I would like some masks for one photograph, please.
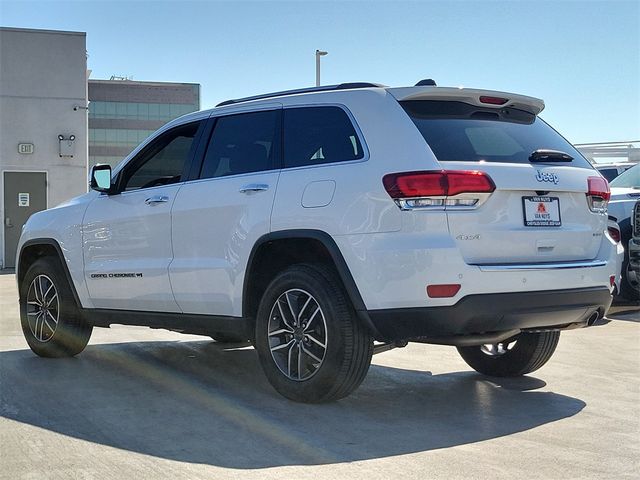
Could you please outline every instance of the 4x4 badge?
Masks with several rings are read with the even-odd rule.
[[[556,184],[560,181],[558,177],[555,173],[551,173],[543,172],[539,170],[537,170],[536,177],[535,177],[538,182],[551,182],[555,184]]]

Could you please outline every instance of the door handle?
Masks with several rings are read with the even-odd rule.
[[[5,220],[5,226],[8,228],[13,228],[13,223],[12,225],[9,217],[6,217]]]
[[[161,195],[157,195],[146,199],[145,202],[148,205],[154,205],[160,203],[164,203],[168,202],[169,198],[168,196]]]
[[[269,189],[269,185],[267,184],[254,183],[252,184],[248,184],[243,186],[239,191],[240,193],[244,193],[249,194],[262,191],[266,191]]]

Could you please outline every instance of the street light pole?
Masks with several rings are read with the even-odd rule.
[[[316,50],[315,54],[316,66],[316,87],[320,87],[320,57],[328,54],[328,52],[319,50]]]

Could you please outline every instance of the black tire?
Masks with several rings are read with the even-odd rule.
[[[625,254],[624,261],[622,267],[622,272],[620,284],[620,295],[628,300],[640,300],[640,286],[637,282],[632,282],[630,275],[628,249],[625,247]]]
[[[332,270],[322,265],[301,264],[292,266],[281,272],[268,286],[259,305],[256,323],[256,346],[262,367],[272,386],[283,396],[296,402],[317,403],[333,401],[347,396],[359,386],[367,374],[373,351],[373,338],[357,318],[340,281]],[[295,335],[290,335],[293,346],[288,348],[289,367],[292,357],[296,357],[294,368],[297,372],[281,370],[275,359],[280,353],[271,355],[275,344],[286,341],[288,334],[281,340],[279,336],[269,335],[269,322],[284,321],[276,308],[284,296],[294,295],[293,304],[297,299],[299,307],[305,294],[312,298],[314,306],[306,311],[300,306]],[[323,342],[324,349],[308,340],[304,331]],[[315,363],[311,357],[302,353],[313,350],[321,361]],[[295,308],[290,308],[291,316],[286,320],[293,324]],[[306,364],[302,369],[298,357]],[[307,321],[309,330],[303,330]],[[309,378],[303,378],[302,373]]]
[[[81,316],[72,293],[71,288],[62,270],[58,259],[53,257],[43,257],[34,262],[27,271],[19,289],[21,325],[26,341],[33,352],[42,357],[66,357],[73,356],[84,350],[90,338],[92,331],[92,326],[86,323]],[[45,296],[45,303],[51,302],[46,308],[34,304],[33,299],[39,284],[41,288],[39,297]],[[50,290],[46,296],[42,290]],[[37,301],[42,303],[41,299],[37,297]],[[57,317],[57,323],[53,320]]]
[[[560,334],[559,330],[547,332],[520,334],[515,340],[515,344],[509,349],[500,354],[488,354],[482,346],[458,347],[458,351],[467,364],[478,372],[489,376],[502,377],[512,377],[521,376],[532,372],[542,367],[552,356],[557,346]],[[504,347],[506,350],[508,341],[504,343]]]
[[[213,340],[219,343],[248,343],[249,339],[238,336],[227,334],[215,334],[210,336]]]

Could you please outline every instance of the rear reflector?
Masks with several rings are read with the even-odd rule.
[[[437,285],[428,285],[426,288],[427,295],[431,298],[449,298],[455,296],[461,288],[461,284],[439,284]]]
[[[615,275],[611,275],[610,278],[610,287],[615,287]]]
[[[481,103],[497,105],[501,105],[505,104],[508,100],[509,99],[499,97],[487,96],[480,96],[479,99]]]
[[[619,230],[613,227],[608,227],[608,232],[611,238],[617,243],[619,243],[621,239],[621,235]]]
[[[489,176],[483,172],[477,171],[444,171],[427,171],[396,173],[385,175],[383,179],[383,185],[392,198],[438,197],[453,196],[462,193],[492,193],[495,189],[495,185]]]

